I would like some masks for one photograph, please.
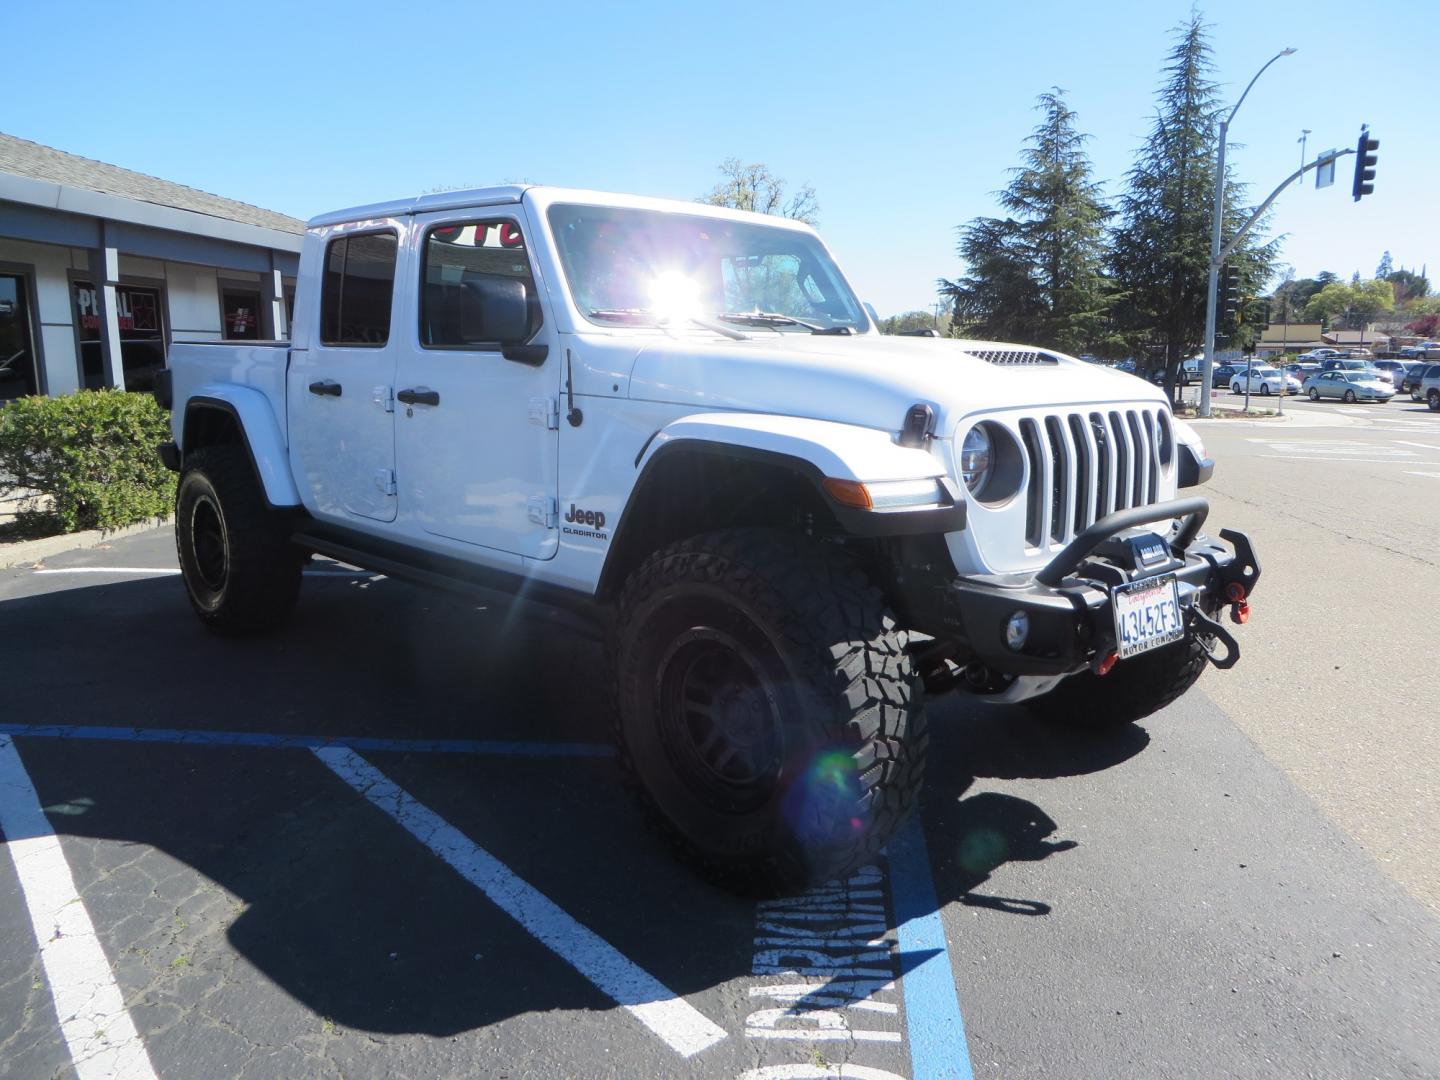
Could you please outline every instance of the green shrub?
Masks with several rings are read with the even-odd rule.
[[[156,446],[170,438],[168,414],[148,395],[101,389],[52,398],[24,397],[0,406],[0,493],[24,493],[16,520],[17,530],[24,533],[69,532],[95,528],[110,529],[169,514],[174,504],[175,478],[160,461]]]

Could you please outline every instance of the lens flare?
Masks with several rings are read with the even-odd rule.
[[[818,751],[807,766],[796,778],[785,795],[783,810],[788,828],[800,845],[833,843],[839,833],[861,834],[869,827],[868,808],[861,803],[862,789],[854,757],[841,749]]]
[[[681,272],[672,270],[659,273],[651,282],[649,287],[651,307],[658,316],[668,321],[681,321],[699,314],[701,307],[699,286],[694,280]]]

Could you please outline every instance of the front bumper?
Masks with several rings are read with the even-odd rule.
[[[1233,590],[1248,598],[1260,576],[1259,565],[1247,536],[1233,530],[1220,530],[1220,542],[1198,533],[1210,508],[1206,499],[1194,497],[1116,512],[1094,523],[1035,575],[960,576],[947,584],[943,616],[947,632],[964,643],[966,653],[995,674],[1011,676],[1058,676],[1090,668],[1116,650],[1111,589],[1128,583],[1168,574],[1175,575],[1187,638],[1199,631],[1213,637],[1217,626],[1209,618],[1224,604],[1234,602]],[[1018,651],[1005,644],[1005,625],[1015,612],[1025,612],[1031,630]],[[1143,526],[1174,519],[1180,522],[1163,538]],[[1231,649],[1225,667],[1239,654],[1231,638],[1221,631]]]

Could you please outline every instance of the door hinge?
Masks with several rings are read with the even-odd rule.
[[[397,492],[396,477],[393,469],[383,468],[375,470],[375,484],[382,494],[393,497]]]
[[[550,430],[559,429],[559,416],[558,401],[551,398],[534,397],[529,400],[529,421],[534,424],[542,426]]]
[[[394,391],[392,386],[376,386],[372,392],[372,400],[388,413],[393,413],[395,406]]]
[[[558,524],[558,505],[554,496],[537,495],[529,498],[527,506],[529,520],[546,528],[555,528]]]

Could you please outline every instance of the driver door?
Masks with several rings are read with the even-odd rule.
[[[412,322],[396,376],[396,455],[403,513],[420,529],[438,538],[536,559],[551,559],[558,549],[558,394],[563,355],[543,317],[524,221],[517,208],[449,211],[416,217],[415,273],[409,288],[416,290],[418,318]],[[473,299],[491,289],[514,290],[523,286],[529,316],[524,321],[525,347],[506,357]]]

